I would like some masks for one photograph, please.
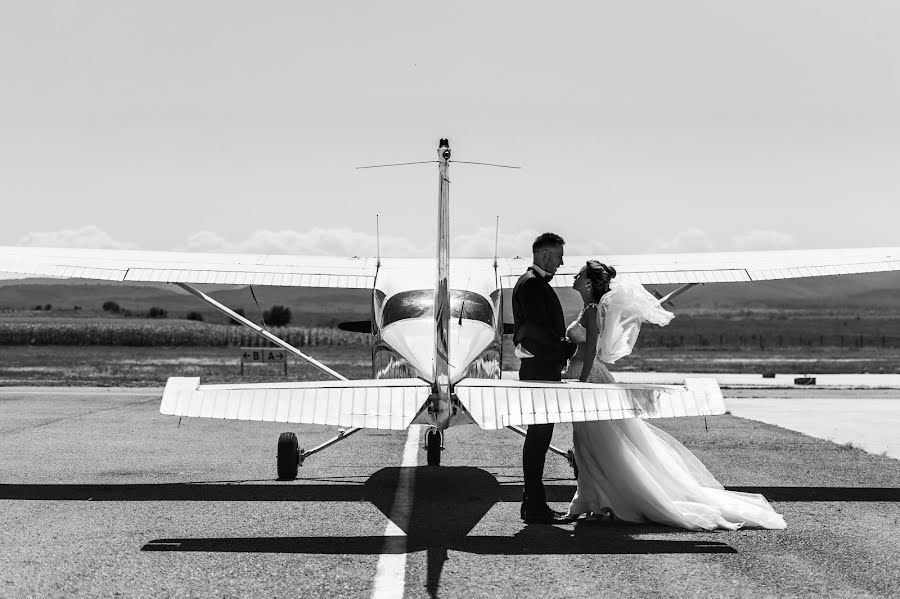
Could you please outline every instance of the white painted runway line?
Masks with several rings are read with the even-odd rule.
[[[726,406],[733,415],[776,425],[809,435],[843,444],[848,442],[872,454],[886,453],[890,457],[900,459],[900,399],[870,398],[783,398],[725,398]]]
[[[408,527],[413,508],[413,494],[420,439],[421,425],[410,425],[401,462],[401,468],[392,508],[384,534],[386,538],[407,537],[403,529]],[[372,599],[385,599],[402,598],[404,594],[406,562],[405,541],[401,541],[404,552],[395,553],[383,553],[378,560]],[[386,547],[396,547],[386,539]]]

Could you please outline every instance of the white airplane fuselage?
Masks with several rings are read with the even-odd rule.
[[[453,423],[452,398],[449,393],[442,393],[434,374],[438,356],[436,335],[433,273],[421,272],[407,268],[401,259],[391,261],[379,270],[373,294],[373,378],[421,378],[433,385],[433,405],[428,417],[416,420],[444,429]],[[463,261],[455,260],[449,283],[448,381],[450,394],[453,385],[465,378],[500,378],[502,352],[503,310],[500,286],[491,259],[473,259]]]

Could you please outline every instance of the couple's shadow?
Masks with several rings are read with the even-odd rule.
[[[653,532],[676,532],[666,527],[600,523],[580,523],[565,526],[521,525],[518,519],[518,506],[521,499],[521,486],[501,485],[491,473],[472,467],[418,467],[410,469],[394,467],[380,470],[361,485],[352,485],[355,491],[347,494],[370,502],[389,518],[395,516],[395,524],[405,532],[406,537],[363,536],[341,537],[317,536],[242,538],[205,538],[157,539],[143,546],[144,551],[183,551],[323,554],[367,554],[427,552],[427,589],[432,596],[436,595],[443,566],[449,550],[485,555],[722,553],[735,553],[735,549],[724,543],[699,540],[635,538],[635,535]],[[469,534],[495,505],[501,502],[512,503],[514,507],[501,517],[514,517],[518,531],[511,535],[489,535]],[[414,478],[412,509],[394,510],[395,494],[401,478]],[[548,485],[548,498],[552,501],[562,501],[573,496],[573,485]]]

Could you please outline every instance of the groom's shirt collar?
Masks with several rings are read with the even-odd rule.
[[[531,269],[538,275],[542,277],[547,281],[551,280],[553,276],[535,264],[532,264]]]
[[[535,264],[532,264],[531,269],[541,276],[546,277],[551,275]]]

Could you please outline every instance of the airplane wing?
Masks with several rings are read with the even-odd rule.
[[[557,272],[551,283],[558,288],[572,286],[573,278],[589,259],[596,259],[616,268],[617,274],[635,277],[641,284],[675,284],[741,282],[891,271],[900,270],[900,247],[874,248],[701,253],[589,256],[565,256],[565,263]],[[517,279],[531,263],[531,259],[518,258],[501,261],[499,273],[504,287],[512,287]]]
[[[376,260],[372,258],[339,258],[323,256],[301,256],[258,254],[218,254],[123,250],[101,250],[66,248],[0,247],[0,272],[29,276],[97,279],[101,280],[206,284],[295,286],[346,288],[373,288],[376,271]]]
[[[0,247],[0,271],[17,275],[128,281],[179,282],[198,284],[264,285],[357,288],[373,288],[377,260],[363,257],[342,258],[323,256],[302,256],[263,254],[217,254],[124,250],[97,250],[64,248]],[[796,250],[712,253],[651,254],[595,256],[568,256],[551,283],[558,287],[571,287],[573,278],[588,259],[598,259],[615,267],[619,274],[635,277],[643,284],[674,284],[754,281],[890,271],[900,270],[900,248],[858,248],[834,250]],[[531,263],[529,258],[498,259],[498,272],[503,286],[509,288]],[[471,268],[472,259],[453,259],[451,267]]]
[[[170,377],[164,390],[160,411],[164,415],[255,421],[315,424],[348,427],[405,430],[413,420],[431,392],[430,385],[419,379],[395,379],[282,383],[201,385],[198,377]]]
[[[455,394],[476,423],[483,429],[498,429],[513,425],[592,421],[631,418],[665,418],[724,414],[726,410],[721,392],[714,378],[685,378],[685,386],[671,385],[600,384],[573,382],[561,383],[487,379],[467,379],[455,385]]]

